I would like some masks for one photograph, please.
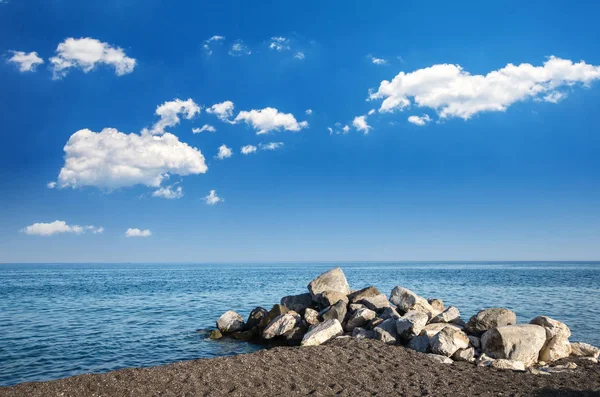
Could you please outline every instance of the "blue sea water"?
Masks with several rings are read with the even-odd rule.
[[[600,345],[600,322],[597,311],[600,306],[600,262],[578,263],[436,263],[335,263],[265,264],[30,264],[0,265],[0,385],[9,385],[27,381],[41,381],[90,372],[96,373],[127,367],[153,366],[184,360],[250,352],[258,348],[241,342],[207,340],[198,330],[212,327],[222,312],[233,309],[245,316],[256,306],[270,307],[286,295],[306,292],[307,283],[317,275],[335,266],[342,266],[353,289],[374,285],[387,295],[396,284],[406,287],[425,297],[436,297],[459,308],[465,320],[482,308],[502,306],[515,310],[520,322],[526,322],[538,315],[547,315],[566,322],[572,330],[572,339]]]

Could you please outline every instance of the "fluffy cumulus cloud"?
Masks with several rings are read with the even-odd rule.
[[[172,127],[180,123],[180,115],[189,120],[200,113],[201,109],[199,105],[197,105],[191,98],[185,101],[180,99],[176,99],[172,101],[168,101],[157,107],[155,114],[160,118],[151,129],[149,133],[156,134],[161,134],[165,133],[165,128]]]
[[[272,37],[270,41],[269,48],[272,50],[279,51],[279,52],[283,51],[290,50],[290,44],[288,39],[284,37]]]
[[[205,132],[216,132],[216,128],[213,126],[208,124],[204,124],[201,128],[193,128],[192,131],[195,134]]]
[[[219,103],[215,104],[210,107],[206,109],[206,113],[213,114],[223,121],[228,121],[228,119],[232,117],[234,108],[234,103],[231,101],[226,101]]]
[[[53,72],[54,78],[60,78],[65,76],[71,68],[80,68],[86,73],[94,69],[95,65],[108,65],[114,67],[116,75],[121,76],[132,72],[136,65],[136,60],[127,56],[123,50],[118,47],[114,47],[107,43],[91,38],[68,38],[59,44],[56,50],[56,56],[50,58],[51,67]]]
[[[150,230],[148,229],[142,230],[138,228],[128,228],[125,233],[125,236],[129,238],[130,237],[150,237],[152,234]]]
[[[217,155],[214,157],[220,160],[227,159],[225,158],[230,158],[233,154],[233,152],[231,148],[229,148],[224,144],[219,147]]]
[[[31,72],[35,70],[37,65],[43,64],[44,60],[38,56],[37,52],[26,53],[22,51],[9,51],[13,55],[6,62],[16,64],[20,72]]]
[[[420,126],[423,126],[431,122],[431,118],[426,114],[421,115],[423,116],[417,116],[415,115],[408,117],[408,121],[413,124]]]
[[[386,80],[382,81],[377,91],[370,94],[370,100],[383,99],[379,112],[390,112],[396,110],[402,110],[413,104],[420,107],[427,107],[435,110],[441,118],[457,117],[466,120],[478,113],[488,111],[504,111],[515,102],[531,99],[550,102],[556,102],[567,94],[564,90],[577,84],[586,86],[600,78],[600,66],[593,66],[582,61],[575,63],[570,60],[551,56],[540,67],[525,63],[518,65],[509,64],[498,70],[491,71],[485,75],[472,75],[460,66],[452,64],[438,64],[408,73],[401,72],[390,81]]]
[[[298,131],[309,126],[307,121],[298,122],[294,116],[290,113],[282,113],[274,108],[268,107],[263,109],[258,110],[240,111],[233,122],[245,122],[253,127],[257,132],[257,134],[263,134],[272,131],[279,130]]]
[[[65,162],[59,174],[57,182],[59,187],[73,187],[94,186],[107,189],[112,189],[140,184],[157,188],[172,174],[181,176],[206,173],[207,169],[204,157],[199,150],[180,141],[177,136],[167,133],[162,135],[123,133],[113,128],[106,128],[99,132],[94,132],[88,129],[79,130],[71,136],[64,148],[65,154]]]
[[[162,187],[156,190],[152,193],[152,196],[155,197],[169,199],[178,199],[184,196],[183,191],[183,190],[181,186],[177,186],[179,187],[175,188],[172,186],[165,186],[167,187]]]
[[[233,44],[229,52],[229,55],[236,57],[242,56],[245,55],[251,55],[252,51],[240,40],[239,40]]]
[[[222,198],[217,195],[216,190],[210,190],[209,194],[203,198],[207,205],[215,205],[219,203],[224,201]]]
[[[368,125],[367,120],[367,116],[363,115],[362,116],[358,116],[354,118],[352,123],[355,128],[359,131],[363,132],[364,134],[368,134],[370,130],[372,127]]]
[[[101,227],[96,227],[92,225],[88,226],[69,225],[64,221],[57,220],[49,223],[35,223],[22,229],[24,233],[29,235],[50,236],[63,233],[82,234],[88,232],[95,234],[103,233],[104,229]]]
[[[215,35],[206,40],[203,46],[206,51],[208,55],[212,55],[212,44],[215,43],[221,42],[225,40],[225,36]]]
[[[285,145],[284,144],[283,142],[270,142],[268,143],[260,144],[259,146],[261,150],[276,150],[281,148]]]
[[[257,147],[253,145],[246,145],[242,147],[241,148],[241,153],[245,155],[252,154],[250,153],[254,153],[257,151]]]

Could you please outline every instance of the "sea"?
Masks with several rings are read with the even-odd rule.
[[[225,340],[213,341],[207,338],[207,330],[215,327],[215,322],[222,313],[231,309],[246,317],[253,308],[262,306],[268,309],[283,296],[307,292],[306,286],[316,275],[338,266],[344,270],[352,290],[372,285],[387,295],[397,285],[410,289],[424,297],[442,299],[446,306],[455,305],[465,321],[482,308],[505,307],[515,311],[519,322],[527,322],[537,315],[546,315],[565,322],[572,331],[571,340],[600,345],[600,262],[387,262],[383,263],[303,263],[165,264],[0,264],[0,387],[25,382],[51,380],[84,373],[98,373],[129,367],[148,367],[186,360],[248,353],[261,348],[251,344]]]

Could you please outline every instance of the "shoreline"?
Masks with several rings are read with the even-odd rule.
[[[376,340],[365,339],[341,338],[319,346],[305,347],[278,347],[241,355],[186,361],[156,367],[123,369],[100,374],[84,374],[52,381],[23,383],[0,388],[0,396],[12,397],[89,396],[173,396],[190,395],[223,396],[308,395],[340,395],[344,396],[387,395],[418,396],[426,395],[487,396],[502,394],[512,396],[600,396],[600,366],[580,359],[572,358],[554,363],[575,362],[578,368],[540,376],[525,372],[502,371],[498,369],[477,367],[460,362],[449,365],[436,362],[424,354],[399,346],[390,346]]]

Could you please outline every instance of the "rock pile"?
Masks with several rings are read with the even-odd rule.
[[[600,352],[599,348],[583,343],[569,343],[571,332],[565,324],[545,316],[536,317],[527,324],[517,324],[515,312],[504,308],[491,308],[480,311],[465,323],[456,307],[452,306],[446,308],[440,299],[426,299],[399,285],[392,290],[389,299],[376,288],[372,286],[352,292],[341,268],[335,268],[320,275],[308,284],[309,293],[283,297],[280,304],[268,311],[261,307],[254,309],[246,322],[235,311],[227,311],[217,321],[217,329],[212,332],[210,338],[217,339],[225,335],[238,340],[259,342],[278,341],[292,345],[315,346],[341,336],[377,339],[388,344],[400,344],[429,355],[438,362],[451,364],[455,361],[471,362],[475,365],[518,371],[529,370],[534,373],[549,373],[558,367],[546,367],[547,363],[571,356],[581,357],[597,363]],[[573,369],[572,364],[564,369]]]

